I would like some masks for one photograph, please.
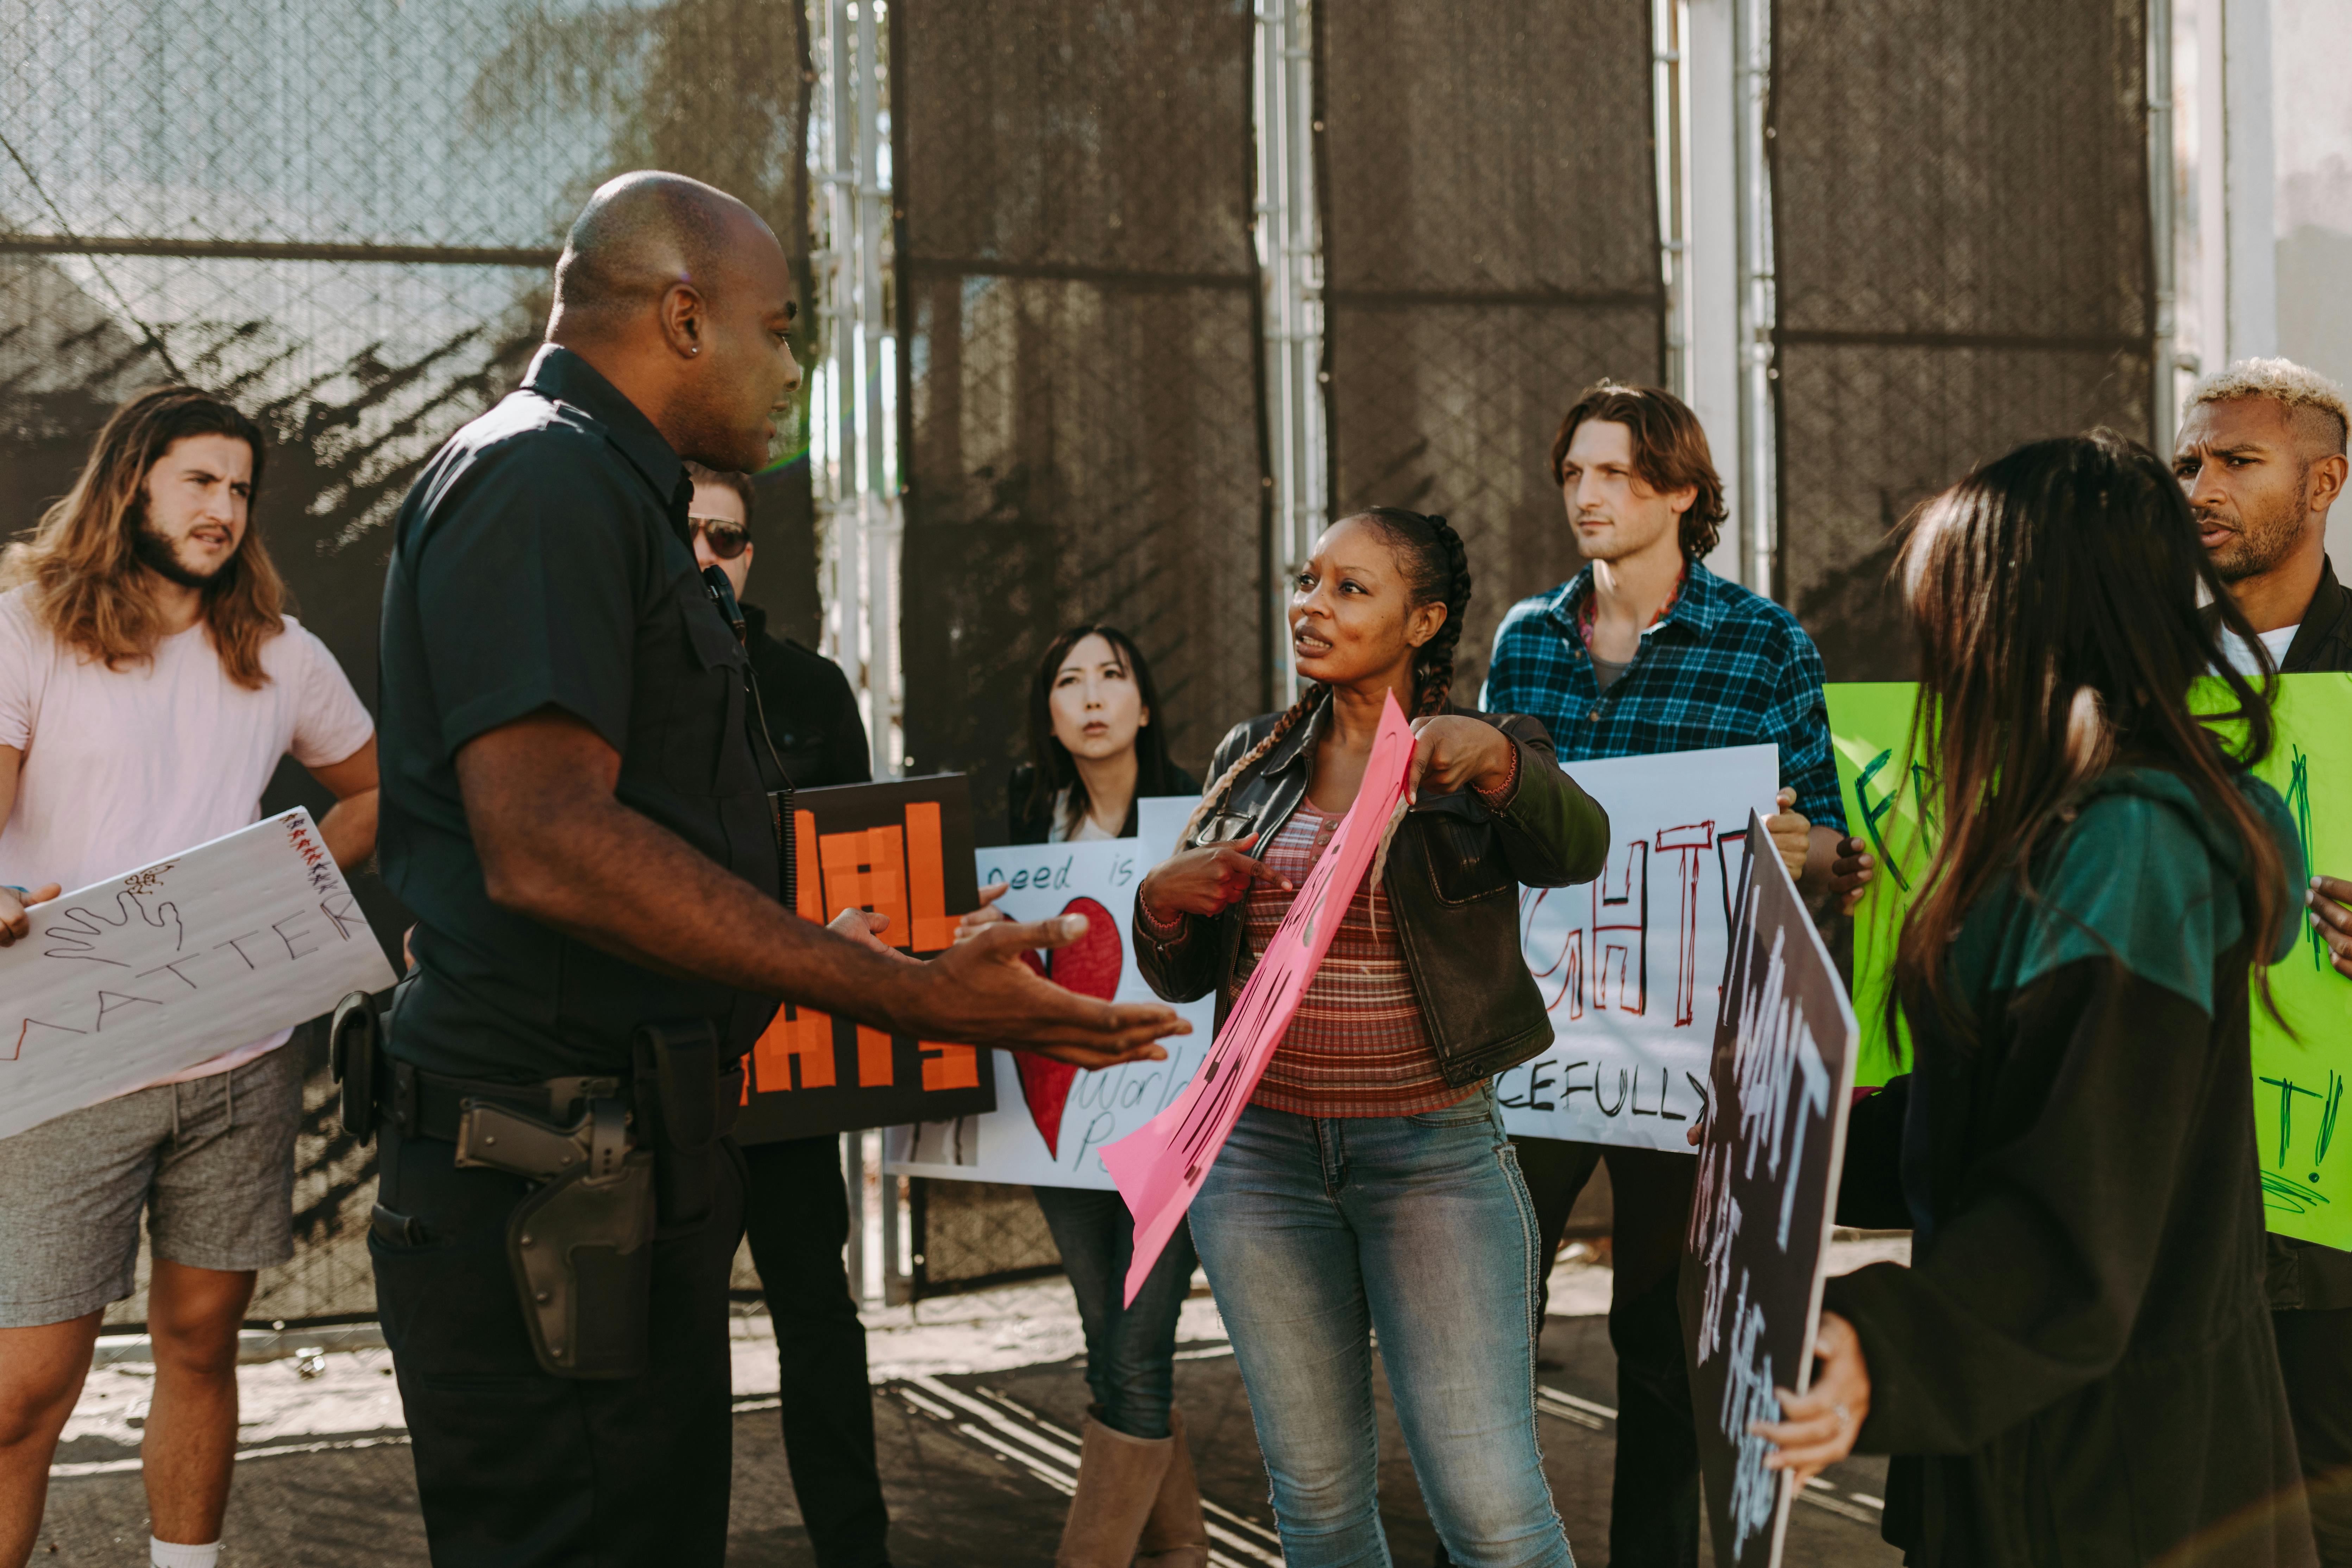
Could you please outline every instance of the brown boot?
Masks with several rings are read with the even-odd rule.
[[[1170,1415],[1171,1454],[1138,1543],[1134,1568],[1207,1568],[1208,1547],[1203,1513],[1181,1411],[1171,1407]]]
[[[1130,1437],[1100,1423],[1090,1410],[1085,1424],[1076,1488],[1055,1560],[1055,1568],[1130,1568],[1147,1517],[1151,1513],[1171,1456],[1180,1447],[1173,1436],[1154,1441]]]

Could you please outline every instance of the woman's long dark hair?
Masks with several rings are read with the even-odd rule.
[[[1138,731],[1136,798],[1174,793],[1165,738],[1164,718],[1148,662],[1124,630],[1107,624],[1087,623],[1066,629],[1047,647],[1033,675],[1028,712],[1029,743],[1035,772],[1025,808],[1028,816],[1042,821],[1051,820],[1056,796],[1066,788],[1070,826],[1084,820],[1092,804],[1071,753],[1054,733],[1051,697],[1055,678],[1072,649],[1087,636],[1101,636],[1129,671],[1149,721]]]
[[[2284,868],[2276,841],[2234,782],[2273,745],[2269,678],[2259,689],[2233,669],[2198,600],[2200,584],[2220,610],[2220,625],[2252,641],[2252,632],[2209,562],[2181,487],[2159,458],[2122,435],[2105,431],[2029,444],[1979,469],[1920,510],[1897,565],[1917,633],[1921,679],[1911,753],[1930,763],[1940,837],[1900,936],[1889,1003],[1916,1019],[1934,1012],[1972,1037],[1975,1026],[1948,994],[1948,950],[1969,911],[2001,877],[2014,875],[2031,898],[2030,858],[2044,835],[2069,815],[2085,784],[2114,763],[2153,764],[2179,775],[2241,844],[2253,894],[2249,940],[2258,952],[2285,914]],[[2228,681],[2237,710],[2212,720],[2242,728],[2243,745],[2227,749],[2189,706],[2190,682],[2216,670]]]

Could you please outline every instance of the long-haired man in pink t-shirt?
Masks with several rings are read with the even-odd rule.
[[[0,560],[0,946],[31,934],[26,907],[247,826],[280,759],[289,753],[339,797],[320,829],[338,864],[352,867],[373,853],[378,767],[373,721],[323,643],[283,612],[284,588],[249,521],[265,458],[261,432],[240,411],[202,392],[179,385],[140,394],[110,417],[71,491]],[[302,1065],[281,1031],[149,1087],[0,1140],[0,1568],[21,1568],[35,1543],[53,1449],[81,1388],[106,1305],[132,1294],[142,1210],[152,1243],[147,1313],[157,1375],[142,1447],[155,1565],[213,1568],[236,1441],[236,1337],[258,1268],[289,1258],[293,1140],[301,1108]]]

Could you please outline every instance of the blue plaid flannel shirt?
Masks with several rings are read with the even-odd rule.
[[[1591,591],[1591,566],[1556,590],[1525,598],[1507,611],[1497,630],[1481,705],[1488,711],[1536,716],[1550,730],[1561,763],[1768,742],[1780,747],[1780,784],[1796,791],[1796,810],[1816,824],[1845,829],[1823,695],[1823,665],[1817,649],[1796,618],[1781,606],[1717,575],[1694,560],[1679,596],[1664,619],[1643,632],[1633,661],[1605,693],[1601,689],[1576,624],[1577,608]]]

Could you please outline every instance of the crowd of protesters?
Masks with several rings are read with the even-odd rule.
[[[856,910],[822,927],[790,912],[776,792],[868,777],[856,698],[837,668],[772,632],[750,593],[755,470],[796,387],[792,275],[773,236],[740,202],[677,175],[629,174],[595,193],[558,262],[548,337],[520,389],[451,438],[418,480],[393,531],[376,716],[298,620],[254,522],[268,443],[231,402],[185,385],[139,395],[106,423],[77,482],[0,561],[0,946],[26,938],[49,899],[247,825],[286,756],[336,795],[320,832],[339,865],[379,864],[416,924],[388,1053],[372,1254],[435,1561],[472,1564],[719,1562],[730,1493],[727,1277],[746,1237],[777,1329],[786,1460],[823,1568],[878,1568],[889,1552],[861,1326],[843,1262],[849,1202],[834,1139],[735,1146],[692,1130],[740,1091],[740,1058],[781,998],[917,1037],[1040,1052],[1087,1069],[1154,1058],[1182,1026],[1170,1005],[1091,1002],[1051,984],[1049,954],[1077,928],[972,910],[944,956],[911,964]],[[1895,963],[1912,1069],[1856,1104],[1839,1205],[1848,1222],[1910,1231],[1913,1256],[1831,1281],[1811,1387],[1759,1430],[1799,1482],[1854,1451],[1892,1455],[1884,1530],[1916,1564],[2201,1562],[2352,1567],[2352,1254],[2264,1234],[2248,1043],[2267,964],[2310,923],[2352,978],[2352,884],[2316,872],[2278,795],[2259,781],[2277,673],[2352,669],[2352,601],[2324,552],[2347,468],[2344,395],[2301,366],[2253,360],[2200,387],[2168,460],[2109,431],[2042,440],[1978,467],[1906,524],[1895,579],[1915,632],[1938,841]],[[1145,653],[1116,626],[1071,626],[1036,664],[1007,832],[1016,843],[1131,837],[1141,797],[1198,795],[1191,822],[1136,893],[1138,966],[1166,1003],[1213,997],[1220,1025],[1358,793],[1388,702],[1412,718],[1417,784],[1189,1214],[1131,1301],[1123,1290],[1137,1232],[1115,1194],[1037,1189],[1080,1310],[1091,1404],[1058,1568],[1205,1568],[1211,1549],[1171,1372],[1179,1307],[1204,1270],[1246,1387],[1286,1561],[1300,1568],[1387,1563],[1372,1437],[1374,1341],[1444,1562],[1491,1568],[1573,1563],[1536,1440],[1536,1342],[1568,1213],[1600,1163],[1611,1173],[1618,1429],[1608,1559],[1619,1568],[1696,1568],[1703,1528],[1697,1436],[1676,1288],[1695,1163],[1681,1154],[1506,1136],[1492,1079],[1550,1044],[1544,1004],[1518,955],[1517,889],[1590,881],[1606,860],[1607,818],[1575,780],[1590,760],[1769,743],[1780,757],[1772,841],[1824,921],[1850,911],[1878,868],[1843,827],[1819,654],[1795,616],[1707,568],[1726,510],[1704,432],[1671,393],[1604,382],[1574,397],[1547,454],[1584,568],[1503,615],[1479,693],[1453,679],[1475,583],[1446,517],[1378,506],[1336,521],[1293,569],[1287,625],[1302,695],[1280,713],[1238,714],[1199,779],[1177,765]],[[213,1568],[236,1446],[236,1337],[258,1269],[287,1259],[300,1069],[283,1033],[0,1142],[0,1568],[24,1564],[106,1307],[131,1295],[144,1216],[156,1384],[143,1453],[156,1568]],[[467,1106],[588,1128],[614,1103],[615,1191],[644,1172],[635,1297],[581,1269],[570,1344],[519,1305],[508,1234],[524,1211],[600,1236],[562,1177],[459,1155]],[[2189,699],[2209,676],[2231,694],[2227,745]]]

